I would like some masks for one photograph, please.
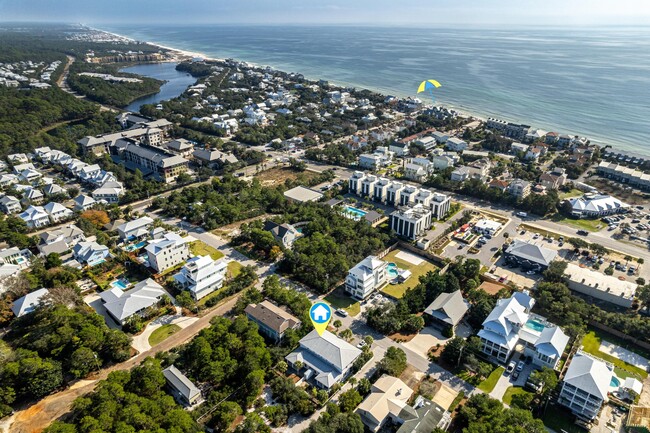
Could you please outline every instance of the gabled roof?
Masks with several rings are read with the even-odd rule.
[[[141,310],[156,304],[161,297],[166,294],[162,287],[152,279],[149,278],[138,283],[131,289],[125,292],[118,288],[114,288],[101,293],[100,296],[104,302],[105,308],[118,320],[123,321],[132,315]]]
[[[178,370],[173,364],[162,371],[165,378],[170,385],[172,387],[184,396],[188,401],[192,401],[196,396],[200,394],[200,390],[179,370]]]
[[[563,381],[591,395],[607,400],[607,395],[611,379],[613,373],[606,363],[600,360],[594,358],[582,352],[578,352],[573,358],[568,368]]]
[[[551,327],[547,327],[541,332],[540,336],[535,345],[537,351],[548,356],[554,356],[560,358],[569,341],[569,337],[565,334],[560,327],[553,326]]]
[[[523,259],[545,266],[549,266],[552,261],[557,257],[557,251],[527,242],[519,240],[514,240],[506,250],[506,253],[511,254]]]
[[[312,354],[323,360],[340,372],[352,363],[361,353],[361,351],[344,340],[325,330],[321,337],[316,330],[313,330],[300,340],[300,346]]]
[[[22,297],[14,301],[13,305],[11,308],[16,317],[20,317],[33,311],[37,308],[40,303],[42,298],[49,293],[47,289],[41,288]]]
[[[461,290],[450,293],[441,293],[423,312],[453,326],[457,325],[466,313],[468,310],[468,306],[462,295]]]
[[[279,334],[283,333],[287,329],[296,327],[296,325],[300,323],[300,320],[291,314],[267,300],[265,300],[258,304],[249,304],[244,311],[249,316],[262,323],[266,326]]]
[[[355,412],[360,412],[364,418],[372,418],[371,420],[375,425],[371,426],[371,430],[380,424],[390,415],[397,417],[405,406],[408,406],[408,401],[414,391],[406,385],[403,381],[398,378],[383,374],[372,386],[371,392],[358,407]]]
[[[617,209],[628,208],[629,205],[612,196],[606,195],[585,195],[581,197],[576,197],[569,199],[569,203],[570,203],[574,212],[600,212]]]
[[[144,216],[131,221],[126,222],[116,227],[117,230],[125,233],[146,226],[153,224],[153,219],[147,216]]]

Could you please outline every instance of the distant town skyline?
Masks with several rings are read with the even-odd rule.
[[[160,23],[189,24],[229,23],[238,24],[306,24],[423,25],[440,26],[461,24],[487,26],[493,25],[530,26],[540,25],[579,26],[650,25],[650,2],[642,0],[549,0],[542,2],[531,0],[413,0],[406,3],[384,0],[335,0],[323,1],[307,0],[300,2],[285,0],[244,0],[236,2],[229,0],[113,0],[109,2],[102,0],[0,0],[0,21],[38,21],[77,22],[92,25],[126,23],[156,24]]]

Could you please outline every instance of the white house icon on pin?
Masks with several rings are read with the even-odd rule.
[[[317,322],[323,322],[328,320],[329,319],[329,315],[330,313],[328,309],[321,305],[316,306],[312,311],[312,319]]]

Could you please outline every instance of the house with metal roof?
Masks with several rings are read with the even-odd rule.
[[[568,199],[572,215],[581,218],[590,217],[588,218],[599,217],[628,211],[629,205],[610,195],[594,194],[586,194],[581,197],[576,197]]]
[[[74,210],[81,212],[88,210],[95,206],[97,202],[93,197],[86,195],[78,195],[74,200],[75,204],[74,206]]]
[[[345,289],[347,293],[359,299],[364,299],[376,290],[380,288],[387,283],[387,263],[375,256],[368,256],[352,268],[349,271],[345,281]]]
[[[157,239],[150,240],[145,249],[146,249],[149,266],[159,273],[175,266],[181,263],[189,258],[189,238],[181,236],[174,232],[167,232]]]
[[[596,418],[603,404],[608,401],[608,393],[613,373],[613,367],[601,360],[579,350],[572,359],[564,377],[558,403],[568,408],[578,417],[588,420]]]
[[[85,241],[79,242],[73,247],[73,256],[79,263],[93,266],[104,262],[110,255],[109,249],[107,246],[101,245],[94,241]]]
[[[42,305],[43,298],[50,292],[45,288],[41,288],[22,297],[14,301],[11,309],[16,317],[21,317],[34,311],[40,306]]]
[[[289,249],[292,247],[293,243],[300,235],[298,231],[293,225],[285,223],[286,224],[279,224],[269,220],[267,220],[264,225],[263,229],[270,232],[277,241],[281,242],[284,247]]]
[[[131,221],[126,222],[117,226],[116,229],[119,235],[120,239],[125,240],[129,240],[137,238],[141,238],[148,235],[150,229],[153,225],[153,219],[147,216],[144,216]]]
[[[195,300],[199,300],[223,286],[227,269],[227,260],[214,260],[209,256],[197,256],[190,259],[173,278],[186,290],[188,290]]]
[[[187,406],[192,406],[198,404],[202,401],[201,391],[177,368],[173,364],[162,371],[163,375],[165,378],[167,385],[176,401],[181,404]]]
[[[148,308],[154,306],[167,294],[162,287],[152,279],[149,278],[138,283],[131,289],[124,291],[118,287],[114,287],[101,293],[100,297],[107,311],[120,325],[124,325],[129,318],[135,314],[141,314]]]
[[[297,349],[284,358],[291,367],[297,370],[305,379],[314,383],[317,387],[328,390],[335,384],[340,382],[350,374],[354,361],[361,355],[362,351],[326,330],[321,337],[315,329],[302,338]]]
[[[535,302],[526,292],[515,292],[510,298],[498,300],[496,306],[484,321],[478,335],[481,341],[481,351],[501,363],[506,363],[518,345],[523,346],[523,355],[531,357],[535,365],[556,369],[570,338],[557,326],[547,321],[544,317],[530,312]]]
[[[63,221],[72,217],[74,213],[69,209],[59,203],[53,202],[49,202],[43,207],[46,212],[49,216],[52,223],[57,223]]]
[[[21,212],[22,208],[19,200],[13,196],[8,195],[0,197],[0,210],[7,214],[13,214]]]
[[[546,270],[557,257],[557,251],[532,243],[515,239],[504,251],[504,258],[507,263],[515,264],[525,269],[535,269],[539,271]]]
[[[267,300],[257,304],[249,304],[244,311],[249,319],[257,324],[260,332],[275,342],[279,342],[282,338],[288,329],[298,329],[301,325],[301,321],[297,318],[283,309]]]
[[[50,220],[48,215],[45,211],[43,207],[30,205],[25,211],[18,215],[23,220],[29,228],[38,228],[46,226],[50,224]]]
[[[446,328],[450,328],[454,329],[462,319],[469,309],[469,304],[463,297],[461,291],[459,290],[449,293],[441,293],[429,306],[425,308],[424,312],[430,319],[432,324],[439,327]]]

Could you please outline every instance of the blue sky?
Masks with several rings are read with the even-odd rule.
[[[79,22],[87,24],[116,23],[170,23],[179,24],[208,23],[305,24],[309,23],[429,25],[436,26],[465,24],[472,25],[510,25],[519,27],[530,25],[556,25],[561,26],[584,25],[592,26],[611,25],[650,25],[650,1],[646,0],[324,0],[320,1],[314,0],[0,0],[0,21],[42,21]]]

